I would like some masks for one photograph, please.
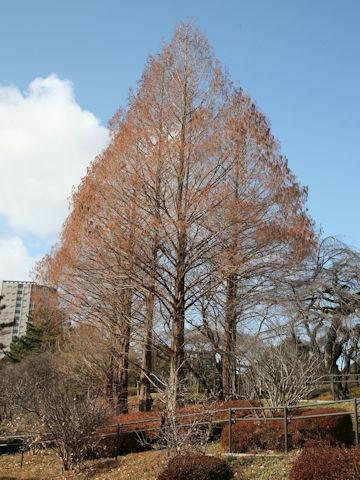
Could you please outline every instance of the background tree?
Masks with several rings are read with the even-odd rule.
[[[41,287],[34,285],[32,292],[32,309],[31,313],[28,317],[25,335],[18,337],[14,337],[7,352],[5,352],[4,360],[16,363],[21,361],[31,353],[50,350],[55,344],[55,343],[61,341],[61,337],[66,327],[67,320],[65,311],[59,304],[58,296],[56,291],[43,286]]]
[[[32,322],[30,317],[27,323],[27,327],[25,335],[21,337],[14,337],[10,345],[9,350],[5,352],[5,360],[15,363],[21,362],[27,355],[41,351],[44,351],[53,345],[60,331],[54,329],[50,331],[46,325],[35,326]]]
[[[308,260],[304,269],[285,282],[285,304],[287,314],[292,318],[294,335],[301,338],[306,338],[313,352],[321,356],[325,370],[328,374],[340,376],[339,363],[342,359],[349,371],[351,363],[355,361],[358,350],[359,335],[360,287],[360,254],[339,240],[329,236],[321,241],[317,249]],[[333,394],[336,399],[346,398],[346,392],[340,382],[335,382]]]

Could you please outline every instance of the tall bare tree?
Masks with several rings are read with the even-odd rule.
[[[111,121],[111,144],[93,163],[73,198],[71,214],[65,224],[59,244],[38,269],[56,283],[71,308],[74,320],[101,324],[115,340],[117,346],[118,410],[126,410],[126,391],[129,345],[132,340],[142,343],[141,381],[141,409],[149,409],[151,401],[150,390],[151,358],[155,335],[154,320],[159,319],[158,330],[169,332],[170,378],[179,406],[183,398],[181,391],[185,374],[185,326],[187,319],[193,318],[205,296],[215,294],[222,298],[222,314],[224,319],[223,376],[225,396],[231,396],[235,372],[234,353],[239,305],[244,296],[246,281],[258,285],[269,269],[287,263],[280,257],[293,258],[307,254],[313,239],[312,223],[303,210],[307,191],[298,185],[279,152],[265,118],[242,91],[234,88],[216,60],[206,38],[191,24],[179,24],[170,43],[165,43],[161,52],[149,58],[136,92],[131,93],[128,112],[119,111]]]

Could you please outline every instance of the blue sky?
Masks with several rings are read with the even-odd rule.
[[[289,161],[289,165],[302,184],[309,187],[309,211],[325,235],[339,235],[352,245],[360,249],[359,194],[360,167],[358,157],[360,94],[360,2],[356,0],[182,0],[127,1],[117,0],[45,0],[0,0],[0,156],[2,185],[0,189],[0,279],[18,279],[25,276],[34,261],[47,251],[55,240],[67,211],[67,199],[92,159],[106,144],[106,124],[120,105],[125,106],[129,87],[134,87],[142,72],[147,55],[160,49],[163,39],[170,39],[177,21],[191,19],[206,33],[218,59],[225,65],[233,81],[241,84],[271,121],[273,131]]]

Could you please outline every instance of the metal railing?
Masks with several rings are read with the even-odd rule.
[[[342,412],[316,414],[296,416],[291,415],[291,411],[303,407],[307,408],[312,407],[319,407],[319,403],[309,403],[293,406],[281,406],[277,407],[273,406],[260,407],[256,406],[242,407],[233,407],[225,409],[206,410],[190,413],[175,415],[175,420],[194,417],[198,419],[202,416],[209,416],[213,417],[219,413],[226,413],[225,418],[200,421],[195,422],[197,426],[213,424],[219,424],[228,425],[228,453],[232,454],[232,435],[233,431],[232,427],[236,422],[249,421],[283,421],[284,433],[284,453],[287,454],[289,449],[289,434],[288,427],[290,422],[298,419],[315,418],[348,415],[354,415],[355,444],[359,445],[359,427],[358,423],[359,417],[358,407],[360,400],[356,398],[347,400],[321,402],[321,406],[349,403],[353,403],[353,409]],[[115,459],[119,454],[120,440],[121,436],[133,433],[139,434],[151,431],[161,431],[163,417],[156,417],[154,418],[127,422],[102,425],[97,428],[98,433],[93,436],[100,438],[111,437],[116,437],[115,446]],[[31,438],[36,438],[37,434],[33,433],[24,435],[0,436],[0,447],[12,447],[18,446],[23,447],[27,444],[27,440]],[[270,416],[255,416],[257,411],[260,413],[268,411],[284,412],[281,416],[272,417]],[[185,423],[179,422],[179,428],[194,426],[192,423]],[[236,416],[239,411],[252,413],[252,416]],[[34,443],[44,444],[54,442],[50,439],[48,440],[40,440]],[[114,432],[109,432],[101,433],[101,429],[109,429],[114,428]],[[153,424],[158,423],[160,425],[147,428],[143,424]],[[21,448],[21,467],[23,462],[24,448]],[[5,442],[7,440],[19,440],[18,443]],[[123,430],[123,427],[133,426],[135,428]],[[141,428],[135,427],[141,424]]]
[[[286,406],[248,407],[234,407],[226,409],[212,410],[211,415],[219,413],[227,412],[227,418],[202,422],[197,422],[197,425],[209,425],[210,421],[213,424],[228,424],[229,429],[228,446],[228,453],[232,454],[232,426],[235,422],[248,421],[283,421],[284,429],[284,453],[287,454],[289,449],[289,439],[288,426],[290,422],[299,419],[315,418],[335,416],[354,415],[355,444],[359,444],[358,406],[360,399],[355,399],[321,402],[321,406],[348,403],[353,403],[353,409],[342,412],[292,416],[290,411],[303,407],[307,408],[312,407],[319,407],[319,403],[307,403],[290,407]],[[116,452],[118,452],[120,439],[121,435],[125,435],[131,433],[143,433],[151,431],[159,431],[162,427],[140,428],[136,428],[136,425],[140,425],[161,422],[161,417],[114,424],[104,425],[98,428],[107,428],[116,427],[116,432],[111,432],[97,435],[100,437],[116,436]],[[272,411],[282,411],[284,415],[275,417],[263,416],[245,416],[237,417],[235,413],[241,411],[258,412]],[[189,417],[210,416],[210,412],[206,410],[187,414],[177,415],[173,418],[178,419]],[[189,427],[193,424],[179,423],[179,427]],[[134,429],[120,430],[125,426],[134,426]],[[116,459],[119,455],[115,454]]]

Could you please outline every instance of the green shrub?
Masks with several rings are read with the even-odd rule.
[[[156,480],[230,480],[234,475],[228,462],[220,458],[212,456],[192,454],[186,455],[179,455],[170,459],[167,466],[160,474]]]

